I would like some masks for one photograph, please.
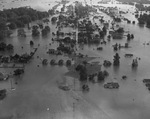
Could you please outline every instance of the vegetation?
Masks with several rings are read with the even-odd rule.
[[[24,73],[24,69],[17,69],[15,70],[14,71],[14,75],[17,76],[18,76]]]
[[[59,44],[59,47],[58,45],[57,50],[67,54],[72,54],[73,50],[73,49],[68,46],[66,46],[63,44]]]
[[[55,14],[55,10],[53,9],[49,9],[51,10],[48,10],[49,15],[54,15]]]
[[[87,81],[87,70],[85,65],[80,64],[76,67],[76,71],[78,71],[80,76],[80,81]]]
[[[48,64],[48,60],[47,59],[43,59],[42,63],[43,65],[47,65]]]
[[[60,66],[64,64],[64,62],[61,58],[58,62],[58,66],[59,64]]]
[[[33,46],[34,44],[34,42],[32,41],[30,41],[30,46]]]
[[[67,60],[66,63],[67,66],[71,66],[71,60]]]
[[[150,11],[150,6],[144,6],[144,5],[140,3],[141,4],[137,4],[135,5],[138,10],[141,11]]]
[[[8,46],[6,43],[2,42],[0,44],[0,51],[6,51],[6,50],[11,51],[15,48],[14,47],[12,44],[8,44]]]
[[[57,19],[57,17],[52,17],[51,21],[53,22],[51,23],[56,23]]]
[[[75,8],[75,12],[78,18],[82,18],[87,16],[90,14],[88,13],[94,11],[97,9],[91,8],[93,7],[86,5],[87,6],[83,6],[81,2],[77,2],[76,0]]]
[[[39,36],[40,32],[38,30],[39,27],[35,25],[32,27],[32,36]]]
[[[51,65],[55,65],[56,63],[56,62],[53,58],[50,62]]]
[[[138,3],[145,4],[149,4],[150,2],[149,0],[117,0],[117,1],[125,3],[129,3],[127,4],[135,2]]]
[[[1,91],[0,89],[0,100],[3,100],[6,96],[6,91],[7,93],[6,89],[2,89]]]
[[[46,28],[42,29],[42,34],[43,36],[47,35],[50,31],[50,27],[49,26],[45,26],[45,27]]]
[[[0,16],[0,39],[4,39],[3,38],[10,35],[11,33],[8,28],[6,24],[6,20],[2,18],[1,19],[1,14]]]
[[[10,29],[11,30],[18,28],[26,27],[25,26],[25,25],[30,23],[31,21],[40,20],[44,18],[49,16],[47,12],[43,12],[37,11],[31,8],[27,7],[21,7],[19,8],[5,9],[2,11],[0,11],[0,39],[4,38],[5,37],[10,35],[12,33],[8,30]]]
[[[115,17],[112,19],[116,22],[121,22],[121,18]]]
[[[122,39],[124,32],[124,28],[120,27],[116,30],[115,30],[111,33],[109,34],[111,34],[113,39]]]
[[[117,52],[114,56],[114,60],[113,65],[115,66],[119,66],[120,62],[120,57],[118,53]]]
[[[143,15],[141,14],[138,19],[139,24],[144,24],[142,25],[146,24],[147,27],[150,28],[150,15],[144,14]]]
[[[26,33],[25,33],[24,29],[20,28],[22,29],[18,29],[18,36],[22,37],[26,37]]]

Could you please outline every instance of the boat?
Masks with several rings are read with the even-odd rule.
[[[125,54],[125,57],[133,57],[133,54]]]
[[[101,50],[99,51],[103,50],[103,47],[98,47],[97,50]]]
[[[119,84],[116,82],[111,82],[104,84],[104,88],[113,89],[118,89],[119,88]]]

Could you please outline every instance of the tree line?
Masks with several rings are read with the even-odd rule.
[[[29,7],[21,7],[19,8],[5,9],[2,11],[0,11],[0,39],[1,39],[11,34],[10,31],[11,30],[18,28],[22,28],[25,27],[26,24],[28,24],[33,21],[40,20],[44,18],[49,16],[48,12],[43,12],[35,10]]]
[[[150,15],[148,14],[140,14],[138,19],[139,23],[140,24],[144,24],[142,25],[146,24],[146,27],[150,28]]]
[[[134,2],[142,4],[150,4],[150,1],[148,0],[117,0],[117,1],[125,3],[133,3]]]

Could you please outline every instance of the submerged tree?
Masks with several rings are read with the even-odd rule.
[[[2,39],[7,36],[7,31],[8,31],[7,27],[6,22],[4,19],[0,18],[0,39]]]
[[[7,45],[3,42],[1,42],[0,45],[0,51],[4,51],[5,50]]]
[[[57,17],[52,17],[51,21],[53,22],[51,23],[56,23],[57,19]]]
[[[98,76],[98,81],[104,81],[105,77],[102,71],[99,72],[97,78]]]
[[[113,61],[114,60],[113,64],[115,65],[113,66],[118,66],[120,63],[120,57],[118,53],[117,52],[114,56],[114,57]]]
[[[18,76],[24,73],[24,69],[17,69],[14,71],[14,75],[17,76]]]
[[[37,27],[36,25],[32,27],[32,36],[39,36],[40,32],[38,30],[38,25]]]
[[[82,81],[87,81],[87,70],[85,66],[80,64],[76,67],[76,71],[79,71],[80,79]]]
[[[42,34],[43,36],[47,35],[50,31],[50,27],[49,26],[45,26],[45,27],[46,28],[42,29]]]
[[[6,50],[13,50],[14,48],[15,47],[11,44],[8,44],[6,48],[8,49]]]
[[[15,22],[12,22],[8,25],[9,29],[13,30],[17,28],[17,26]]]

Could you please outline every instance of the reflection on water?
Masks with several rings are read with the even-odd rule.
[[[119,66],[113,66],[114,73],[118,74],[119,72]]]

